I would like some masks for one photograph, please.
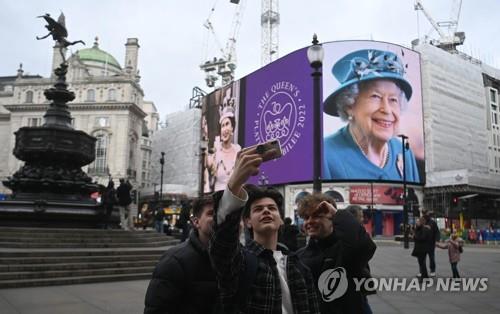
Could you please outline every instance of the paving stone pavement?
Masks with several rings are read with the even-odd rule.
[[[148,284],[147,280],[131,281],[63,286],[8,289],[0,289],[0,314],[63,314],[97,314],[106,313],[137,314],[143,312],[144,295]],[[488,277],[488,290],[484,292],[436,292],[434,288],[423,292],[380,292],[368,298],[374,313],[390,314],[397,313],[410,314],[414,313],[425,314],[429,313],[450,314],[472,313],[476,314],[500,312],[500,249],[466,247],[459,266],[459,271],[463,277]],[[374,276],[379,277],[414,277],[418,270],[416,259],[410,256],[411,250],[406,250],[396,245],[388,245],[381,243],[370,265]],[[438,277],[451,277],[451,272],[446,251],[437,249],[436,254],[437,271]]]
[[[500,250],[492,248],[465,247],[458,268],[461,276],[470,278],[481,277],[488,277],[488,290],[484,292],[436,292],[435,286],[424,292],[380,292],[367,298],[374,312],[387,314],[398,313],[455,313],[472,313],[476,314],[500,312]],[[373,275],[379,277],[414,277],[418,272],[418,264],[415,257],[410,256],[411,249],[406,250],[399,246],[379,246],[370,264]],[[451,269],[446,250],[436,249],[437,277],[452,277]]]

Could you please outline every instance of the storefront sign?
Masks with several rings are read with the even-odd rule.
[[[398,187],[382,186],[350,186],[350,204],[374,204],[395,205],[399,205],[403,204],[402,193],[403,195],[403,189]],[[371,195],[373,190],[373,196]]]

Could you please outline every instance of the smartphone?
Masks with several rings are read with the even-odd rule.
[[[257,144],[243,149],[247,150],[256,148],[255,149],[258,154],[264,155],[264,157],[263,161],[267,161],[275,159],[282,157],[282,151],[281,146],[279,140],[275,139],[264,143]],[[271,150],[273,150],[273,154],[264,154],[267,152]]]

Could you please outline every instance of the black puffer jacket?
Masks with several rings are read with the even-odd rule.
[[[145,307],[144,314],[180,314],[215,313],[214,304],[216,303],[217,289],[215,274],[212,269],[206,248],[203,247],[197,236],[197,232],[193,230],[190,235],[188,240],[168,250],[161,258],[154,271],[145,296]]]
[[[430,227],[426,225],[422,225],[416,227],[414,234],[414,248],[412,252],[412,256],[416,257],[423,256],[430,253],[433,248],[434,244],[433,239],[433,235]]]
[[[347,211],[341,210],[336,213],[333,220],[334,232],[325,238],[319,240],[311,239],[306,247],[299,250],[298,254],[303,263],[310,268],[316,285],[320,276],[324,271],[338,267],[343,267],[346,271],[348,286],[347,290],[343,296],[330,302],[321,301],[321,313],[336,314],[363,314],[363,306],[362,292],[355,289],[355,284],[353,278],[369,278],[370,274],[367,271],[368,262],[375,253],[376,246],[361,224]]]

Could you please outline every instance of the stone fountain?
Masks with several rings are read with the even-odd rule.
[[[16,138],[13,154],[25,164],[2,184],[12,190],[12,194],[7,200],[0,202],[0,225],[88,227],[96,227],[103,222],[104,211],[98,203],[90,197],[92,193],[99,191],[99,186],[80,168],[91,163],[95,158],[95,138],[82,131],[73,129],[71,122],[71,117],[67,103],[75,99],[75,94],[69,90],[66,81],[66,75],[68,67],[63,51],[69,46],[83,41],[70,42],[66,39],[67,35],[63,13],[56,22],[47,14],[42,16],[48,23],[46,27],[50,33],[37,40],[52,36],[59,48],[63,61],[58,68],[54,70],[56,81],[54,86],[44,91],[44,95],[51,102],[44,116],[44,124],[39,127],[23,127],[14,133]]]

